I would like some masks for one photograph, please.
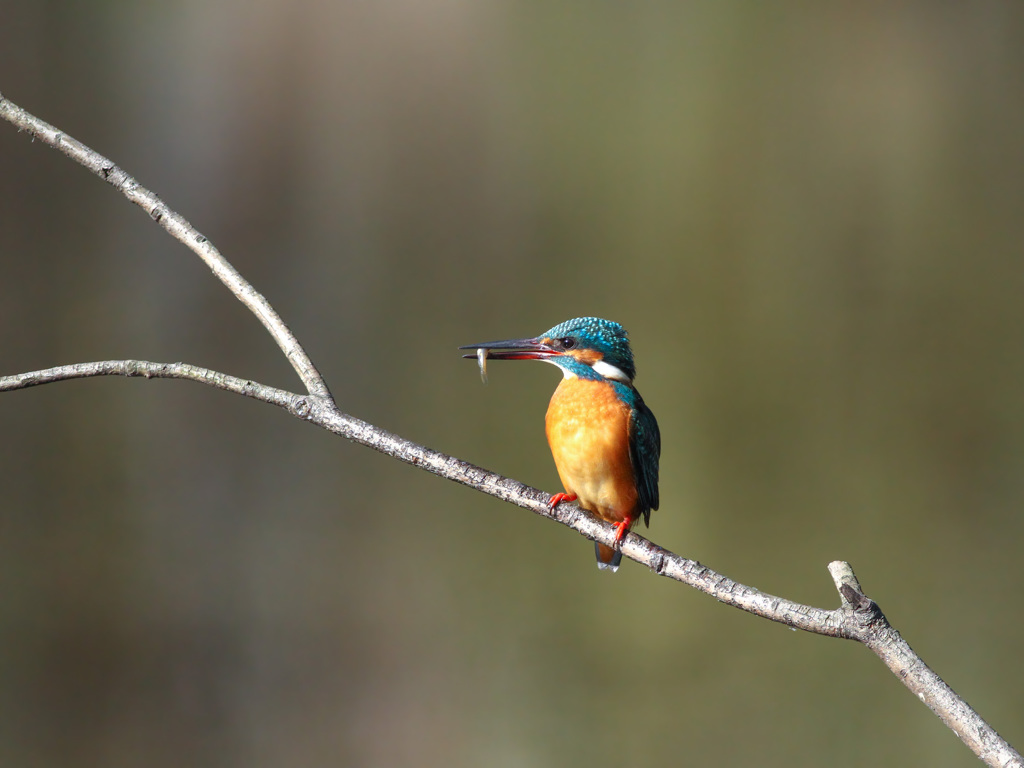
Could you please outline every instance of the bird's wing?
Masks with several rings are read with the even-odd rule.
[[[649,524],[650,511],[659,508],[659,493],[658,484],[661,444],[659,427],[653,414],[637,393],[630,425],[630,457],[636,479],[640,510],[645,520],[645,524]]]

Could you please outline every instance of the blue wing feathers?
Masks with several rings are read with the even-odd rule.
[[[661,447],[660,432],[656,419],[637,392],[633,390],[634,399],[630,427],[630,457],[636,479],[639,503],[639,510],[644,519],[645,525],[649,525],[650,511],[659,508],[659,491],[658,486],[660,453]]]

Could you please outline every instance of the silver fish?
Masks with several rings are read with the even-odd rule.
[[[477,356],[480,374],[482,382],[485,384],[487,383],[487,366],[486,362],[488,355],[488,350],[482,347],[477,349]]]

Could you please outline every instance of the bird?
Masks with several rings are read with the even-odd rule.
[[[579,317],[560,323],[537,337],[479,343],[462,346],[459,350],[476,350],[464,358],[479,358],[482,374],[486,360],[540,360],[557,366],[564,375],[549,403],[545,421],[547,439],[564,492],[553,494],[548,505],[553,510],[561,502],[577,501],[580,507],[617,526],[614,547],[594,542],[599,569],[617,571],[621,561],[621,541],[641,517],[649,527],[650,512],[659,508],[660,429],[654,416],[633,384],[636,370],[626,330],[618,323],[595,317]]]

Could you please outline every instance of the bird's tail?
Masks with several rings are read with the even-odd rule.
[[[621,561],[622,557],[621,551],[612,548],[599,543],[595,542],[595,546],[598,568],[602,570],[609,570],[613,572],[617,571]]]

